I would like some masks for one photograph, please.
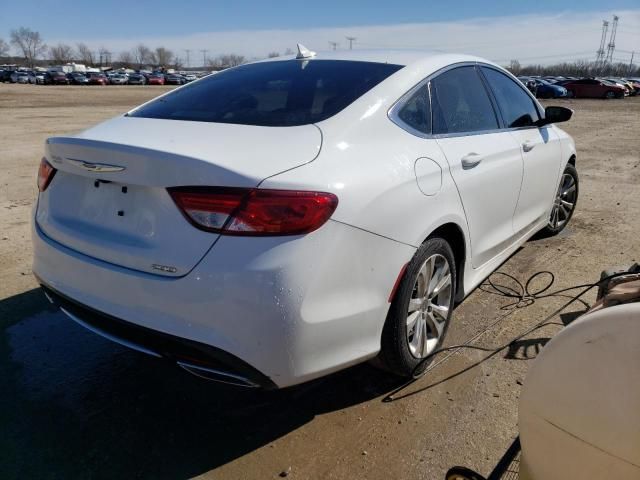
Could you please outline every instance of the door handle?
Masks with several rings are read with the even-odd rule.
[[[522,148],[524,152],[528,152],[532,150],[535,146],[536,145],[530,142],[531,141],[527,141],[522,144]]]
[[[484,157],[474,152],[472,152],[462,157],[461,161],[462,165],[462,168],[466,170],[471,169],[479,165]]]

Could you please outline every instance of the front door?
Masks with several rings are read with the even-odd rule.
[[[540,111],[535,101],[522,85],[496,69],[482,66],[481,70],[498,105],[503,124],[520,148],[523,162],[523,178],[520,193],[513,217],[513,228],[516,235],[523,234],[548,216],[556,192],[561,161],[561,149],[559,140],[552,126],[539,127],[535,124],[540,118]]]

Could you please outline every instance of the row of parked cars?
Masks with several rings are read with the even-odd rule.
[[[66,73],[59,71],[46,71],[16,70],[12,71],[6,70],[0,70],[0,82],[28,84],[59,85],[163,85],[182,85],[197,79],[197,75],[189,73],[185,74],[157,72],[137,72],[133,73],[117,72],[78,72]]]
[[[627,96],[634,96],[640,94],[640,78],[586,78],[555,76],[540,77],[534,76],[520,76],[519,79],[527,88],[539,98],[560,98],[564,97],[575,98],[623,98]]]

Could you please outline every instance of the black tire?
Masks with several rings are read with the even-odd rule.
[[[570,98],[577,98],[574,90],[568,89],[567,92],[567,97]]]
[[[463,467],[453,467],[447,471],[445,478],[447,480],[485,480],[485,478],[476,472],[467,468]]]
[[[541,231],[542,236],[553,236],[558,234],[564,229],[571,219],[575,210],[579,196],[579,179],[577,169],[571,164],[567,164],[561,178],[561,183],[566,175],[570,175],[573,179],[575,186],[575,196],[573,199],[573,207],[570,211],[568,217],[565,218],[561,224],[556,224],[555,227],[553,222],[555,206],[558,196],[554,201],[554,207],[552,210],[548,224]],[[558,192],[560,189],[561,185],[559,185]]]
[[[433,351],[438,351],[446,335],[450,323],[453,310],[457,277],[456,266],[453,252],[448,242],[441,238],[429,238],[422,244],[407,267],[403,277],[392,301],[382,333],[381,350],[377,363],[386,370],[401,377],[419,376],[425,372],[433,357],[423,359],[415,357],[410,351],[407,330],[407,314],[409,305],[420,270],[426,260],[435,255],[439,255],[445,258],[448,263],[451,279],[451,293],[448,308],[448,314],[440,337]]]

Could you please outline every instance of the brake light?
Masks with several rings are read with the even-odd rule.
[[[176,187],[167,189],[174,201],[189,221],[199,229],[228,235],[251,236],[268,236],[304,234],[316,230],[330,218],[338,204],[338,199],[334,194],[321,192],[218,187]]]
[[[43,157],[40,164],[38,172],[38,180],[37,182],[39,191],[42,192],[46,190],[54,176],[57,170]]]

